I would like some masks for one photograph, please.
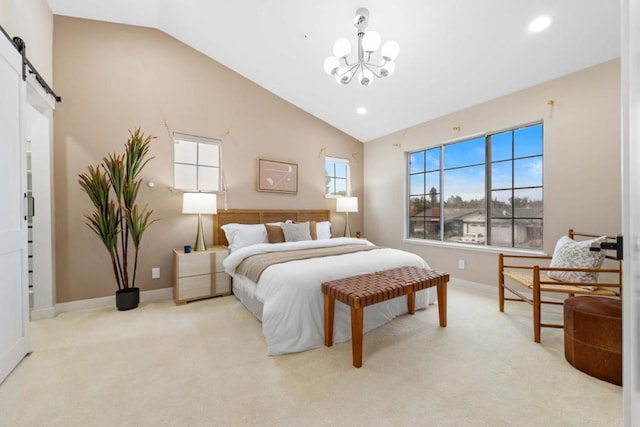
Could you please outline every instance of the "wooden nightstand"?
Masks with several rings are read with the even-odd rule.
[[[181,249],[174,249],[174,298],[176,305],[184,304],[189,301],[223,295],[229,295],[231,291],[231,279],[223,270],[222,263],[229,253],[227,246],[215,246],[202,251],[186,253]]]

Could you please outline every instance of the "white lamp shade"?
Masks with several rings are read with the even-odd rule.
[[[334,73],[339,68],[340,64],[338,59],[334,56],[329,56],[324,62],[324,69],[326,73],[330,75]]]
[[[381,41],[381,37],[378,33],[374,31],[370,31],[365,34],[362,40],[362,46],[365,52],[375,52],[380,46]]]
[[[336,212],[358,212],[358,197],[341,197],[336,199]]]
[[[339,38],[334,44],[333,50],[334,56],[338,58],[342,58],[348,56],[351,52],[351,46],[349,41],[345,38]]]
[[[399,46],[397,42],[393,41],[387,41],[383,46],[381,52],[382,57],[388,60],[392,61],[396,59],[399,53]]]
[[[216,194],[208,193],[184,193],[183,198],[182,214],[217,214],[217,201]]]

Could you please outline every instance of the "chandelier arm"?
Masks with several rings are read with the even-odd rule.
[[[356,63],[351,63],[351,65],[348,61],[346,56],[342,58],[341,58],[344,62],[344,63],[347,67],[351,67],[355,65],[357,65],[357,61]]]
[[[370,63],[372,54],[372,52],[367,52],[367,59],[363,62],[367,63]]]
[[[340,78],[340,82],[338,83],[345,84],[349,84],[353,79],[357,72],[358,68],[362,67],[362,64],[358,63],[359,64],[354,64],[352,65],[342,73],[335,71],[335,75]],[[347,80],[343,81],[341,80],[345,78],[346,75]]]
[[[374,76],[378,77],[379,78],[386,77],[379,73],[379,72],[382,67],[377,65],[368,63],[364,63],[363,66],[363,67],[367,69],[374,74]]]
[[[337,70],[335,73],[337,76],[342,77],[346,75],[352,71],[359,67],[360,64],[351,64],[343,73],[339,73]],[[355,72],[351,75],[355,74]],[[351,79],[348,80],[351,81]]]

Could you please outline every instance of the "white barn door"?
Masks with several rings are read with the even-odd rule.
[[[26,164],[26,148],[24,130],[24,116],[26,97],[26,85],[22,79],[21,56],[4,36],[0,35],[0,382],[2,382],[29,351],[29,321],[27,247],[27,224],[25,218]]]

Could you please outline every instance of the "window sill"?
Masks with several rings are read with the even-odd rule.
[[[424,246],[441,247],[452,249],[467,250],[479,252],[496,253],[520,254],[527,255],[548,255],[542,250],[529,250],[525,249],[480,245],[475,245],[460,243],[428,240],[409,238],[403,238],[402,241],[404,243]]]

